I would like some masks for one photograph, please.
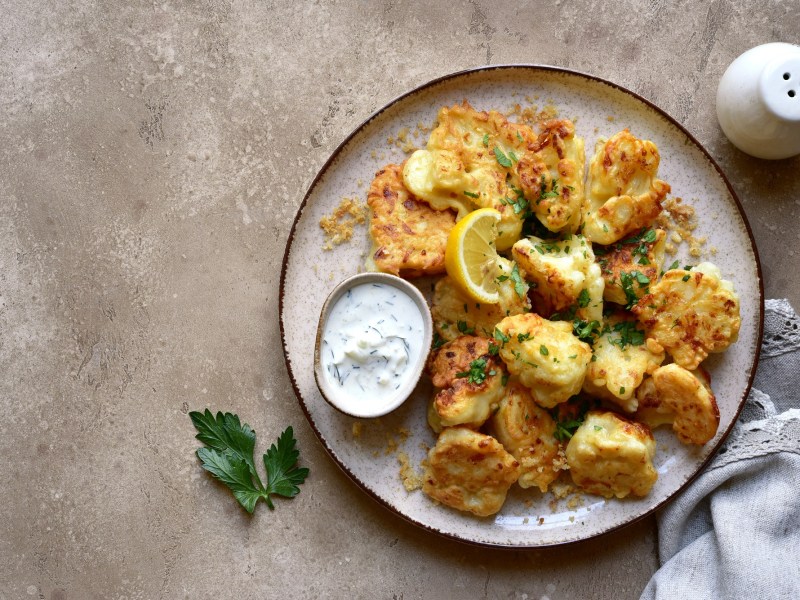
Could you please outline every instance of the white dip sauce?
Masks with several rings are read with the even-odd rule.
[[[422,352],[424,322],[417,304],[406,294],[392,285],[377,283],[358,284],[347,291],[337,300],[329,314],[323,335],[320,358],[325,378],[335,391],[343,410],[356,412],[367,405],[372,408],[393,403]]]

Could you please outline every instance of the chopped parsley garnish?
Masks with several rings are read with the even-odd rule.
[[[272,511],[274,507],[271,496],[276,495],[292,498],[300,492],[299,485],[304,482],[310,471],[296,466],[299,456],[292,427],[287,427],[263,457],[266,474],[266,486],[262,483],[254,462],[255,433],[246,422],[243,426],[236,414],[218,412],[216,418],[208,408],[202,413],[195,411],[188,413],[198,433],[196,437],[206,446],[195,451],[204,469],[230,489],[238,502],[248,513],[252,514],[259,499],[263,499]]]
[[[480,194],[467,191],[463,191],[463,194],[468,197],[473,198],[475,199],[480,197]]]
[[[549,351],[547,347],[544,345],[540,345],[540,354],[544,356],[545,356],[549,355]]]
[[[518,265],[515,262],[511,272],[510,277],[514,284],[514,288],[519,298],[524,299],[527,293],[528,286],[524,281],[519,271]]]
[[[482,140],[483,146],[488,148],[489,142],[489,134],[487,133],[485,133]]]
[[[651,280],[638,270],[635,270],[629,273],[623,272],[620,275],[620,283],[627,300],[625,307],[628,311],[638,302],[639,297],[632,287],[635,281],[639,288],[644,290],[645,294],[649,292],[648,287]]]
[[[613,331],[619,333],[619,338],[609,338],[610,343],[618,346],[622,349],[629,345],[639,346],[645,343],[645,333],[637,329],[635,321],[622,321],[614,325]]]
[[[524,333],[519,333],[517,334],[517,338],[518,342],[522,343],[530,338],[530,334],[531,333],[528,332]]]
[[[588,290],[582,289],[578,297],[578,306],[581,308],[586,308],[589,304],[591,299]]]
[[[501,330],[499,328],[495,327],[493,334],[494,339],[499,342],[503,345],[510,341],[510,337]]]
[[[582,341],[586,342],[592,345],[596,336],[600,334],[601,330],[601,324],[596,320],[588,321],[580,319],[573,319],[573,334]]]
[[[433,338],[432,347],[434,350],[439,348],[445,344],[446,343],[445,339],[441,337],[441,336],[438,332],[434,332]]]
[[[556,429],[554,433],[555,438],[560,441],[565,442],[571,439],[575,432],[583,422],[583,419],[571,419],[569,420],[556,422]]]
[[[492,342],[490,342],[488,346],[488,353],[493,356],[495,356],[499,353],[500,347],[500,346]]]
[[[469,327],[467,322],[459,320],[457,323],[457,328],[459,332],[465,335],[471,335],[475,333],[474,327]]]
[[[461,378],[467,378],[469,384],[470,383],[479,385],[485,382],[487,376],[486,366],[487,368],[487,361],[483,358],[478,358],[471,362],[468,371],[456,373],[456,377]],[[488,375],[494,375],[495,371],[490,371]]]
[[[687,274],[682,277],[682,281],[685,282],[689,280],[691,276],[690,274]]]
[[[497,146],[494,147],[494,152],[497,162],[502,166],[508,168],[512,167],[512,162],[510,158]]]

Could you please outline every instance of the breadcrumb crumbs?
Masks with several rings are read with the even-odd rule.
[[[703,254],[703,247],[708,239],[704,236],[696,237],[691,234],[697,227],[696,211],[692,205],[683,202],[682,198],[676,197],[666,199],[663,205],[664,210],[655,222],[658,227],[668,232],[669,236],[664,250],[672,256],[676,253],[680,244],[685,243],[689,246],[689,255],[695,258],[700,258]]]
[[[332,250],[333,247],[350,240],[356,224],[366,224],[367,212],[367,205],[353,198],[343,198],[338,206],[331,215],[324,216],[319,223],[325,234],[325,242],[322,250]]]
[[[355,421],[352,425],[352,432],[353,438],[360,438],[363,430],[363,422],[359,421]]]
[[[401,466],[400,471],[400,477],[406,491],[410,492],[421,488],[423,482],[422,477],[413,467],[410,462],[408,455],[404,452],[398,452],[397,457]]]

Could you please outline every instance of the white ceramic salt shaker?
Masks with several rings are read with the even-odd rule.
[[[787,43],[776,42],[761,45],[747,51],[733,61],[720,80],[717,95],[717,115],[722,130],[732,143],[747,154],[763,159],[782,159],[800,154],[800,46]]]

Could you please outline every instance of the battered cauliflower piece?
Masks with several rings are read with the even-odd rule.
[[[689,371],[673,363],[659,368],[653,372],[652,377],[636,392],[640,399],[640,407],[635,417],[652,428],[669,423],[682,443],[702,445],[713,439],[719,427],[720,417],[718,406],[710,385],[708,375],[701,369]]]
[[[451,427],[443,430],[433,448],[429,451],[423,479],[422,491],[433,499],[447,506],[483,517],[497,513],[504,503],[508,490],[516,481],[519,476],[519,463],[494,438],[463,427]]]
[[[371,210],[369,233],[373,243],[370,266],[384,272],[405,277],[437,274],[445,272],[444,261],[445,249],[449,233],[455,223],[455,212],[451,210],[434,210],[425,202],[418,199],[409,192],[403,183],[401,166],[392,164],[378,171],[369,189],[367,202]]]
[[[438,115],[438,124],[431,133],[425,149],[415,151],[405,164],[403,175],[406,186],[417,196],[427,201],[436,209],[452,208],[458,212],[458,219],[477,208],[488,207],[495,208],[501,213],[496,244],[498,250],[506,250],[520,237],[523,215],[518,205],[507,200],[519,196],[516,192],[520,187],[516,164],[526,147],[537,140],[532,129],[526,125],[510,123],[503,115],[495,111],[478,112],[465,102],[460,105],[442,108]]]
[[[442,426],[466,425],[477,428],[485,422],[504,394],[503,378],[505,371],[500,360],[489,352],[489,339],[474,336],[463,336],[447,343],[433,353],[429,361],[429,369],[433,385],[441,389],[434,398],[433,405]]]
[[[561,463],[559,459],[561,445],[554,436],[557,424],[549,414],[535,403],[528,390],[518,382],[511,382],[507,387],[498,409],[490,419],[491,429],[495,437],[503,446],[520,463],[520,473],[518,484],[523,488],[538,487],[542,492],[546,492],[550,484],[558,477]]]
[[[650,286],[650,293],[642,297],[632,310],[647,331],[647,335],[664,347],[678,365],[690,370],[696,369],[709,353],[721,352],[737,339],[740,326],[739,300],[731,282],[722,279],[719,269],[711,263],[702,263],[690,271],[676,269],[667,271],[657,284]]]
[[[656,283],[664,263],[666,240],[666,233],[660,229],[645,229],[633,236],[608,247],[596,245],[593,248],[605,282],[603,296],[604,300],[622,305],[632,305],[645,294],[651,281]]]
[[[552,119],[541,124],[541,130],[534,145],[530,146],[518,164],[518,169],[522,190],[531,210],[540,222],[549,230],[555,232],[564,231],[574,233],[580,224],[582,207],[584,200],[584,169],[585,165],[584,142],[582,138],[575,136],[575,128],[573,123],[566,119]]]
[[[529,388],[536,402],[543,407],[550,408],[566,401],[581,390],[592,354],[590,346],[573,335],[571,322],[551,322],[534,313],[529,313],[507,317],[497,325],[501,342],[499,353],[511,374],[518,376],[523,385]]]
[[[671,187],[656,177],[660,159],[657,147],[652,141],[638,139],[626,128],[606,141],[600,139],[596,147],[596,152],[590,162],[583,216],[583,232],[592,242],[609,245],[652,223],[662,210],[661,204]]]
[[[499,273],[498,288],[501,300],[496,304],[487,304],[477,303],[466,295],[450,277],[444,277],[435,284],[431,307],[432,318],[436,332],[444,341],[451,341],[464,334],[492,337],[495,325],[506,316],[524,313],[530,310],[530,304],[527,293],[520,294],[515,278],[521,281],[519,270],[512,262],[499,257]],[[523,284],[526,292],[528,287]]]
[[[559,241],[546,241],[536,237],[524,238],[515,243],[512,249],[513,258],[523,270],[527,280],[533,282],[532,296],[534,309],[539,313],[547,316],[568,311],[573,307],[577,308],[576,316],[589,321],[602,319],[602,315],[604,283],[600,267],[595,261],[595,257],[590,243],[582,235],[573,235]]]
[[[638,406],[635,393],[645,376],[656,370],[665,358],[665,351],[653,339],[645,339],[644,332],[637,329],[638,322],[623,313],[619,313],[608,317],[603,332],[595,341],[593,346],[594,358],[589,364],[582,390],[588,394],[613,402],[629,413],[635,412]]]
[[[604,411],[591,411],[586,414],[585,420],[573,435],[566,449],[566,456],[573,482],[587,492],[609,498],[613,497],[622,498],[632,495],[642,497],[648,494],[658,477],[652,461],[655,454],[656,445],[650,429],[645,425],[628,420],[616,413]]]

